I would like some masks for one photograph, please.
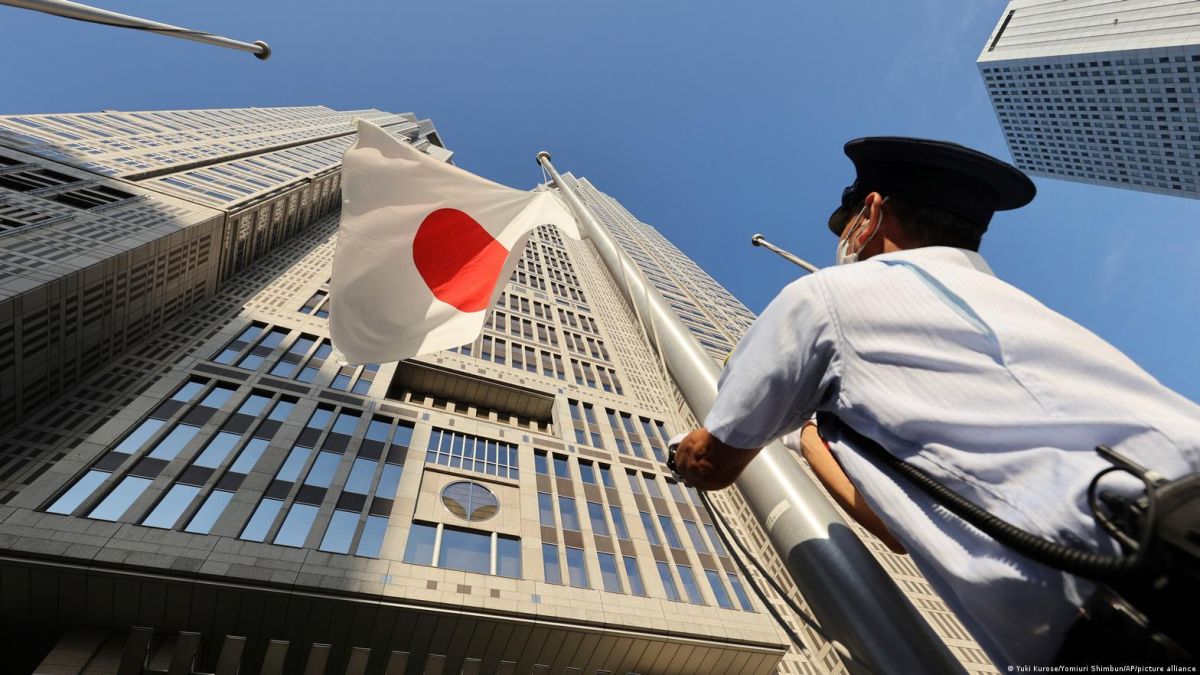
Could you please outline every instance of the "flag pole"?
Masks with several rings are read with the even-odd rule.
[[[766,240],[762,234],[754,234],[751,241],[753,246],[757,247],[761,246],[777,254],[787,260],[811,273],[817,272],[819,268],[805,260],[785,250],[778,247]]]
[[[855,659],[872,672],[962,673],[963,669],[813,481],[806,474],[778,440],[760,451],[735,484],[786,566],[791,578],[827,633],[846,647]],[[655,288],[650,286],[630,256],[559,175],[544,150],[536,158],[559,189],[627,301],[635,307],[662,358],[695,417],[703,421],[716,398],[720,367],[697,341]]]
[[[106,25],[145,31],[193,41],[253,53],[259,60],[267,60],[271,54],[271,50],[265,41],[250,43],[235,40],[205,32],[183,28],[101,9],[65,0],[0,0],[0,5],[7,5],[77,20]]]

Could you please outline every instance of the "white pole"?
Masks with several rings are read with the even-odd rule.
[[[762,234],[754,234],[751,241],[753,246],[762,246],[811,273],[817,272],[819,268],[805,260],[800,258],[789,252],[774,245],[765,239]]]
[[[812,482],[778,440],[762,450],[735,483],[786,566],[791,577],[827,633],[846,646],[856,660],[874,673],[962,673],[963,669],[817,486]],[[628,303],[637,306],[648,335],[657,335],[657,347],[672,377],[696,418],[703,420],[716,397],[720,368],[693,336],[655,288],[648,283],[630,256],[618,245],[611,234],[561,178],[544,150],[536,155],[590,238]]]
[[[62,17],[111,26],[141,30],[193,41],[253,53],[259,60],[266,60],[271,54],[271,48],[263,41],[248,43],[204,32],[174,26],[92,7],[65,0],[0,0],[0,4],[37,11]]]

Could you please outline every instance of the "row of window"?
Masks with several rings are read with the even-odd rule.
[[[485,319],[484,328],[531,340],[537,339],[543,345],[549,345],[557,347],[559,343],[556,328],[553,326],[507,314],[500,310],[489,311]],[[536,328],[537,335],[536,339],[534,333]]]
[[[348,467],[334,511],[319,548],[346,554],[356,541],[355,554],[376,557],[402,472],[404,453],[411,440],[412,425],[377,415],[367,418],[362,438],[350,442],[364,419],[362,411],[322,404],[313,412],[239,537],[262,542],[274,531],[273,544],[302,546],[336,474]],[[296,399],[255,389],[196,453],[139,521],[146,526],[208,534],[247,474],[256,467],[274,435],[295,406]],[[235,394],[236,387],[219,381],[213,386],[203,378],[192,378],[133,429],[46,508],[51,513],[74,513],[131,456],[141,459],[83,516],[112,521],[129,518],[129,510],[169,462],[177,457],[197,435],[202,425]],[[286,504],[288,508],[277,531],[272,528]]]
[[[336,476],[347,470],[332,514],[318,545],[322,551],[378,558],[391,509],[403,472],[403,461],[412,436],[412,425],[379,415],[369,416],[361,439],[354,439],[364,418],[362,411],[320,404],[310,418],[238,537],[250,541],[265,541],[269,538],[273,544],[297,547],[304,546]]]
[[[483,438],[455,431],[434,427],[431,432],[427,449],[426,462],[463,470],[472,471],[514,480],[519,479],[518,451],[515,445],[501,441]]]
[[[549,321],[552,317],[550,305],[512,293],[501,293],[494,305],[499,308],[505,308]]]
[[[518,578],[522,578],[520,539],[492,532],[485,532],[441,524],[413,521],[403,557],[404,562],[468,572]]]
[[[367,394],[379,369],[379,364],[369,364],[362,366],[341,366],[328,382],[317,382],[321,370],[333,353],[332,345],[329,339],[301,333],[285,350],[274,359],[268,373],[275,376],[292,379],[309,384],[319,383],[332,388],[359,394]],[[254,322],[211,357],[214,362],[248,370],[258,370],[285,341],[291,330],[283,327],[268,328],[267,324]]]
[[[585,551],[581,548],[548,543],[542,543],[543,578],[547,583],[568,585],[578,588],[592,588],[585,560]],[[627,593],[637,596],[648,596],[636,556],[621,556],[620,566],[615,554],[596,550],[596,561],[601,573],[600,585],[604,591],[612,593]],[[674,602],[683,602],[678,586],[683,585],[689,603],[701,605],[705,604],[692,568],[687,565],[656,561],[655,565],[667,599]],[[735,609],[719,570],[705,569],[705,575],[717,604],[724,609]],[[755,611],[737,575],[727,572],[724,577],[743,611]],[[676,584],[676,574],[680,583]]]
[[[582,531],[581,518],[575,496],[538,491],[539,522],[541,526],[569,531]],[[687,517],[690,513],[684,491],[678,483],[668,480],[667,484],[674,499],[679,503],[685,530],[693,548],[700,553],[714,552],[723,558],[727,555],[713,524],[699,523]],[[585,500],[585,509],[592,533],[598,536],[614,536],[622,540],[630,540],[630,531],[621,505],[617,503],[604,504],[598,501]],[[652,545],[684,550],[684,545],[671,515],[639,511],[638,515],[647,539]],[[535,451],[535,469],[537,473],[567,480],[572,478],[571,462],[566,455]],[[578,464],[581,480],[585,483],[615,487],[609,465],[579,458]],[[632,492],[661,498],[662,494],[655,475],[625,470]],[[554,549],[553,558],[547,553],[545,561],[547,582],[562,583],[557,544],[544,544],[544,552]],[[570,573],[571,585],[587,586],[586,571],[581,566]],[[568,570],[573,556],[582,564],[582,550],[576,555],[567,548]],[[614,575],[613,583],[605,582],[605,590],[622,587]],[[608,554],[598,553],[602,570],[610,562],[602,557]],[[611,565],[612,572],[616,576],[615,565]],[[681,579],[689,572],[680,572]],[[698,593],[693,601],[700,602]],[[678,600],[678,592],[672,599]]]

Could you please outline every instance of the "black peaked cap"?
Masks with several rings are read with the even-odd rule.
[[[984,153],[950,142],[904,137],[868,137],[849,141],[843,149],[855,165],[857,174],[855,182],[843,190],[841,204],[830,217],[828,224],[831,231],[839,236],[853,210],[861,209],[861,200],[871,192],[946,210],[978,225],[981,232],[986,230],[994,212],[1018,208],[1027,204],[1035,197],[1036,189],[1029,177],[1015,167]]]

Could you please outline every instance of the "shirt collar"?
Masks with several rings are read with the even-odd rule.
[[[963,249],[941,246],[930,246],[885,253],[870,257],[870,261],[904,260],[919,264],[923,262],[946,264],[970,268],[994,277],[996,275],[981,255],[977,252]]]

